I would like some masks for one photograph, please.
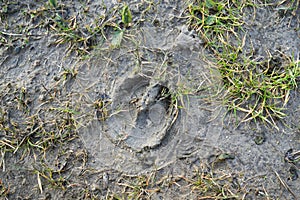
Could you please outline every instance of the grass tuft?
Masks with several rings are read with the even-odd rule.
[[[233,114],[237,120],[238,124],[242,122],[261,120],[277,128],[276,119],[282,119],[286,116],[285,112],[286,106],[290,97],[290,92],[296,88],[298,84],[300,74],[299,63],[299,59],[294,59],[279,51],[272,53],[267,51],[268,57],[259,62],[254,57],[254,49],[250,52],[245,52],[244,48],[247,35],[243,29],[243,13],[245,9],[254,9],[259,5],[255,5],[253,1],[249,0],[239,1],[229,0],[215,1],[213,0],[199,1],[198,0],[188,6],[189,26],[197,31],[202,39],[204,40],[207,48],[213,53],[214,57],[213,61],[216,65],[223,82],[223,94],[221,97],[229,112]]]

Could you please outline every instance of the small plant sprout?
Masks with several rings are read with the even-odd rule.
[[[49,0],[49,4],[53,7],[56,8],[57,6],[57,0]]]
[[[131,26],[130,25],[130,24],[132,21],[132,15],[130,10],[128,6],[128,5],[125,4],[122,9],[121,14],[123,24],[124,22],[125,27]]]

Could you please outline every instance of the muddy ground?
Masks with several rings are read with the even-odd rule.
[[[276,121],[277,128],[258,120],[237,125],[216,94],[223,85],[215,65],[211,60],[213,56],[197,33],[188,27],[186,9],[191,2],[177,1],[126,1],[132,13],[132,20],[128,25],[121,19],[124,2],[114,1],[58,1],[56,6],[47,1],[5,1],[1,2],[0,18],[0,100],[1,104],[0,113],[0,198],[5,199],[300,199],[299,162],[293,160],[300,148],[300,102],[298,89],[293,90],[286,108],[287,118]],[[279,51],[299,61],[300,33],[299,25],[300,13],[299,6],[292,11],[284,9],[287,4],[274,3],[270,5],[260,1],[256,10],[245,8],[243,29],[247,34],[245,48],[255,48],[257,59],[263,59],[268,52],[275,53]]]

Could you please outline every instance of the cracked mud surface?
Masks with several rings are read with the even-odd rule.
[[[1,165],[0,182],[11,188],[7,199],[85,199],[84,193],[79,187],[89,191],[99,199],[106,199],[108,193],[118,189],[121,175],[142,175],[158,170],[158,179],[167,176],[193,177],[192,173],[200,166],[214,170],[216,174],[230,174],[243,194],[235,199],[295,199],[300,198],[299,179],[291,176],[291,169],[299,173],[299,163],[293,164],[285,160],[285,154],[292,148],[294,152],[300,150],[300,102],[298,89],[292,92],[286,111],[287,117],[279,126],[279,131],[258,123],[244,124],[236,128],[231,124],[224,108],[215,98],[213,89],[206,89],[212,85],[219,86],[218,73],[205,56],[211,56],[204,48],[204,42],[198,38],[196,33],[188,28],[184,19],[184,10],[187,5],[180,1],[161,1],[154,4],[152,9],[145,13],[140,11],[150,6],[145,2],[133,1],[129,3],[135,22],[140,16],[144,19],[133,28],[126,31],[127,37],[121,42],[121,48],[110,48],[112,34],[107,35],[108,41],[98,44],[100,48],[95,48],[87,59],[79,60],[74,56],[65,57],[66,45],[50,45],[56,39],[42,35],[46,30],[32,28],[32,32],[42,36],[30,37],[27,43],[13,38],[11,46],[1,45],[0,71],[1,107],[1,119],[6,125],[0,134],[2,141],[7,141],[5,129],[21,123],[19,129],[27,130],[30,120],[37,119],[37,127],[42,121],[46,123],[45,128],[49,133],[49,140],[54,139],[51,130],[59,132],[54,124],[55,120],[64,126],[69,125],[59,121],[67,117],[65,107],[72,108],[79,113],[76,117],[79,126],[76,130],[79,137],[60,147],[60,142],[50,147],[46,156],[34,152],[26,153],[5,152],[1,146]],[[282,51],[299,60],[300,35],[299,30],[299,7],[295,15],[288,13],[284,15],[277,9],[266,8],[257,11],[256,19],[251,18],[251,10],[245,13],[247,22],[244,27],[248,32],[246,49],[253,45],[256,50],[257,60],[265,56],[267,48],[271,52]],[[84,4],[66,1],[70,17],[87,5],[91,10],[85,19],[92,21],[94,15],[103,13],[117,5],[117,1],[104,1],[105,6],[93,1]],[[201,197],[200,193],[179,187],[168,187],[152,195],[151,199],[196,199]],[[40,192],[36,177],[37,171],[47,172],[46,164],[57,171],[69,178],[66,182],[61,183],[66,190],[55,190],[56,185],[47,184],[47,179],[41,179],[44,192]],[[27,5],[18,2],[10,5],[6,20],[19,24],[24,23],[17,9],[29,8],[33,10],[43,7],[42,3]],[[106,114],[101,106],[95,111],[95,100],[108,103]],[[29,112],[21,112],[20,105],[15,102],[19,99],[29,99],[24,103]],[[33,142],[39,140],[39,135],[32,137],[33,129],[20,138],[30,138]],[[65,69],[74,69],[77,73],[74,80],[70,74],[65,74]],[[294,195],[283,187],[279,177],[287,183]],[[225,154],[235,159],[219,160],[220,156]],[[106,120],[99,120],[99,113],[105,115]],[[64,142],[64,131],[58,135]],[[26,94],[24,98],[19,94],[25,94],[22,88],[26,88]],[[0,36],[8,40],[6,35],[2,34]],[[12,27],[7,32],[16,30]],[[181,91],[181,96],[175,91]]]

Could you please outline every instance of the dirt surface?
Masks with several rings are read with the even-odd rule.
[[[216,94],[223,85],[215,65],[210,59],[213,55],[205,46],[205,42],[187,24],[186,9],[191,2],[177,1],[127,1],[132,14],[132,22],[128,25],[122,23],[121,13],[124,2],[105,1],[59,1],[56,9],[46,1],[1,1],[0,20],[0,123],[0,198],[5,199],[218,199],[208,192],[218,190],[219,195],[226,199],[300,199],[299,161],[293,162],[300,150],[300,102],[298,89],[292,91],[285,112],[287,116],[284,120],[276,121],[277,129],[257,120],[237,125]],[[263,59],[269,54],[277,55],[273,62],[283,62],[282,53],[299,61],[300,34],[299,7],[292,12],[284,9],[285,4],[261,5],[256,10],[244,9],[245,49],[255,49],[256,60]]]

